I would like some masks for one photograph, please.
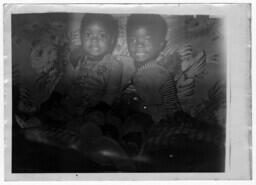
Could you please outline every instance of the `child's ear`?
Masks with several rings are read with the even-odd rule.
[[[117,41],[117,39],[111,38],[111,44],[110,42],[111,46],[111,50],[112,52],[115,48]]]
[[[161,51],[163,51],[165,49],[167,42],[166,40],[165,40],[161,42],[160,45]]]
[[[111,40],[111,44],[113,48],[114,47],[116,43],[117,39],[112,38]]]

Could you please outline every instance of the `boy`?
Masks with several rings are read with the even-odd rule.
[[[158,64],[156,60],[160,53],[165,47],[166,43],[165,38],[167,31],[167,25],[163,18],[159,15],[145,14],[133,14],[128,18],[127,23],[127,38],[128,50],[130,55],[134,61],[134,66],[132,65],[129,66],[134,72],[131,78],[131,82],[140,98],[143,100],[143,104],[142,108],[145,111],[150,113],[155,121],[159,121],[163,116],[162,114],[166,114],[167,110],[164,110],[163,97],[160,93],[160,90],[163,86],[170,76],[168,71],[162,66]],[[173,101],[170,106],[172,110],[167,111],[169,112],[175,112],[179,106],[177,101],[175,90],[170,97]],[[175,89],[175,83],[171,84],[170,83],[171,89]]]
[[[149,14],[132,14],[127,21],[127,42],[130,55],[134,61],[134,65],[129,65],[130,70],[132,69],[134,72],[131,78],[132,84],[136,90],[137,93],[144,103],[143,103],[142,107],[146,112],[150,113],[156,122],[173,114],[181,109],[176,88],[177,83],[174,77],[179,73],[181,73],[181,67],[182,53],[175,52],[167,58],[161,56],[162,51],[165,49],[166,45],[167,24],[163,18],[159,15]],[[168,69],[168,65],[172,67]],[[193,81],[189,81],[190,85]],[[189,51],[188,54],[192,54]],[[185,55],[187,55],[185,51]]]
[[[70,94],[74,98],[82,98],[84,104],[91,106],[96,105],[99,101],[103,101],[108,104],[111,104],[113,100],[118,93],[120,88],[122,68],[121,63],[116,60],[111,54],[111,53],[115,46],[118,35],[118,24],[116,20],[110,15],[104,14],[85,14],[82,20],[80,29],[81,45],[79,48],[74,50],[71,55],[71,64],[67,67],[68,78],[73,79],[69,81],[72,87]]]

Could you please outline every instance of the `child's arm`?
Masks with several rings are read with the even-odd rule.
[[[55,91],[57,86],[59,85],[61,80],[63,76],[63,71],[60,64],[60,60],[57,56],[57,51],[52,45],[47,43],[42,43],[44,44],[39,44],[35,47],[32,50],[30,58],[32,64],[32,68],[33,68],[35,72],[35,76],[29,79],[28,85],[20,87],[20,101],[18,106],[20,111],[25,112],[29,112],[31,113],[40,110],[40,106],[50,98],[51,94]]]
[[[168,116],[166,117],[171,116],[176,112],[181,110],[181,108],[177,94],[176,83],[174,79],[174,75],[171,73],[170,73],[166,81],[162,87],[161,86],[160,93],[162,101],[162,104],[165,110],[165,115]]]
[[[179,99],[181,103],[192,96],[193,95],[194,85],[195,78],[203,72],[206,62],[206,56],[204,51],[197,53],[194,52],[191,45],[190,44],[186,44],[179,48],[174,51],[172,51],[172,49],[171,45],[167,46],[165,50],[162,55],[163,57],[161,58],[165,58],[164,62],[164,66],[169,72],[174,74],[176,83],[177,93]]]
[[[195,81],[196,77],[197,77],[203,73],[205,69],[206,63],[206,55],[204,51],[201,52],[196,54],[196,56],[192,56],[192,55],[188,58],[183,59],[183,69],[181,74],[177,76],[177,80],[176,78],[177,84],[178,96],[181,102],[185,101],[187,99],[193,95]]]
[[[19,104],[19,110],[23,112],[31,112],[30,110],[34,110],[32,112],[34,112],[40,110],[40,106],[49,99],[49,98],[62,78],[62,74],[57,71],[53,69],[51,71],[39,74],[32,82],[32,83],[30,87],[26,88],[21,87],[21,96]]]

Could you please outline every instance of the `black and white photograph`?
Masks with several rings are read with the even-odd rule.
[[[227,24],[223,16],[197,12],[180,14],[133,11],[129,12],[93,11],[86,7],[83,11],[55,11],[15,13],[10,14],[11,58],[11,123],[9,124],[11,141],[10,168],[12,174],[57,173],[149,173],[224,173],[228,170],[230,145],[228,141],[229,127],[227,123],[229,119],[228,108],[230,91],[227,84],[229,83],[227,50],[228,46],[227,34],[225,28]]]

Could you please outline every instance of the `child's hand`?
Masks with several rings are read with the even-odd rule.
[[[200,51],[202,52],[197,53],[194,57],[187,61],[189,63],[184,70],[184,72],[187,78],[192,78],[196,77],[204,72],[206,64],[206,55],[205,51]]]
[[[178,74],[182,71],[183,71],[188,68],[189,62],[186,61],[189,61],[192,57],[192,46],[189,44],[184,45],[176,50],[169,44],[168,43],[165,49],[158,58],[158,61],[160,61],[160,63],[164,61],[164,65],[165,67],[168,71],[177,75]]]
[[[186,44],[176,50],[177,53],[179,54],[181,61],[189,60],[192,56],[192,46],[190,44]]]
[[[192,55],[193,51],[192,50],[192,46],[189,44],[185,44],[187,45],[184,45],[178,49],[177,48],[176,53],[178,54],[181,64],[180,62],[181,68],[181,70],[184,71],[190,66],[191,62],[190,61],[192,57],[193,59]]]
[[[178,77],[177,82],[177,89],[178,95],[180,102],[182,102],[189,98],[193,95],[194,91],[194,79],[204,71],[206,63],[206,56],[204,51],[203,51],[199,53],[194,57],[192,57],[192,56],[188,58],[184,57],[185,61],[183,61],[186,65],[184,68],[183,66],[183,70],[182,74]]]

